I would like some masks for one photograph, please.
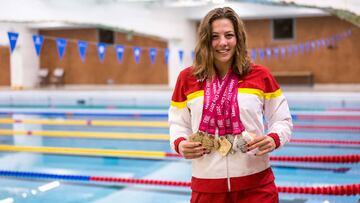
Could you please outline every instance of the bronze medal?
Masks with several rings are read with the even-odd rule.
[[[207,150],[212,151],[214,148],[214,136],[206,134],[203,137],[202,142],[202,146],[206,148]]]
[[[231,143],[223,136],[219,138],[219,140],[220,146],[218,150],[221,155],[226,156],[228,154],[232,147]]]
[[[220,143],[218,138],[214,138],[214,150],[218,150],[220,147]]]
[[[189,141],[192,142],[202,142],[204,136],[202,132],[197,132],[189,136]]]

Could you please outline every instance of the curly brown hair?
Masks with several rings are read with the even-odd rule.
[[[207,13],[207,14],[202,20],[198,29],[198,39],[195,50],[195,54],[193,66],[193,73],[195,77],[201,80],[211,78],[215,75],[214,60],[211,43],[212,41],[212,23],[216,20],[225,18],[230,20],[232,22],[237,41],[236,48],[233,58],[232,66],[233,68],[233,72],[241,76],[242,76],[249,72],[250,68],[250,59],[248,55],[245,28],[243,22],[233,9],[229,7],[224,7],[222,8],[216,8]]]

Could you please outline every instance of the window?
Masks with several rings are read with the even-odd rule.
[[[112,30],[100,29],[98,31],[98,38],[99,42],[101,42],[109,44],[114,44],[114,32]]]
[[[275,40],[279,40],[294,39],[294,20],[292,19],[274,19],[273,22],[273,39]]]

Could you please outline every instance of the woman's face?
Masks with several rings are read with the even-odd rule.
[[[212,49],[214,58],[215,66],[219,67],[220,66],[226,66],[226,68],[230,67],[235,50],[237,41],[232,22],[228,19],[224,18],[220,19],[218,19],[212,22]]]

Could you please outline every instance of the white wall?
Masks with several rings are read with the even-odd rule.
[[[130,1],[121,2],[110,0],[13,0],[0,0],[0,22],[22,22],[24,26],[16,26],[14,31],[21,32],[19,44],[22,44],[11,57],[12,85],[20,85],[26,87],[34,87],[36,83],[36,73],[31,71],[37,71],[39,64],[33,48],[30,34],[34,32],[29,28],[49,28],[49,26],[69,25],[76,26],[89,26],[96,27],[103,26],[110,27],[124,31],[131,31],[144,34],[156,36],[164,39],[169,42],[170,55],[169,68],[169,86],[174,87],[177,75],[182,69],[192,64],[191,53],[195,46],[196,34],[195,22],[203,17],[211,8],[228,5],[234,8],[242,18],[264,18],[278,15],[279,16],[323,15],[324,13],[316,9],[306,9],[245,3],[211,4],[199,7],[165,7],[159,4],[143,3],[134,3]],[[178,57],[178,49],[184,50],[184,60],[181,64]],[[0,36],[7,32],[9,27],[4,27],[0,26],[1,31]]]
[[[5,46],[10,46],[7,31],[15,32],[20,33],[15,48],[10,56],[11,87],[32,87],[36,86],[37,82],[37,74],[39,66],[39,59],[36,54],[32,38],[32,34],[36,34],[36,30],[30,29],[25,25],[20,23],[0,23],[0,45]]]

